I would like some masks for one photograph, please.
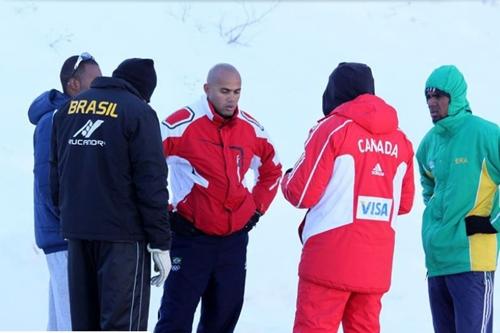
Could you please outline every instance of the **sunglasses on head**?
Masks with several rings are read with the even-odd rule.
[[[425,95],[427,100],[434,97],[436,98],[440,98],[445,96],[449,98],[450,98],[450,95],[448,93],[437,88],[433,88],[431,87],[425,89]]]
[[[86,61],[93,60],[94,60],[94,58],[91,54],[87,52],[84,52],[80,54],[76,62],[75,63],[73,70],[71,74],[71,77],[74,76],[74,75],[78,69],[81,63]]]

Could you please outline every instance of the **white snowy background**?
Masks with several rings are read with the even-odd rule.
[[[62,63],[68,56],[87,51],[95,56],[104,74],[109,75],[123,59],[131,57],[149,57],[154,59],[158,77],[158,85],[151,103],[161,118],[199,97],[209,67],[220,62],[228,62],[238,67],[243,79],[240,107],[255,116],[267,129],[274,141],[285,169],[292,166],[300,154],[308,131],[321,116],[321,97],[331,71],[342,61],[365,62],[371,66],[375,78],[376,93],[399,110],[400,126],[408,135],[416,147],[427,130],[432,126],[423,94],[425,80],[434,68],[443,64],[455,64],[462,70],[469,85],[468,97],[474,113],[497,123],[500,119],[499,79],[500,67],[500,4],[495,1],[320,1],[243,2],[99,1],[80,2],[74,1],[0,1],[0,115],[0,330],[44,330],[46,326],[48,278],[44,254],[34,246],[32,185],[33,179],[32,133],[34,128],[28,121],[27,111],[31,101],[43,91],[60,86],[58,76]],[[301,247],[296,229],[304,212],[292,208],[279,193],[271,208],[251,234],[247,264],[248,270],[245,302],[236,333],[291,333],[294,316],[298,265]],[[394,227],[397,231],[392,288],[384,297],[381,318],[382,332],[432,332],[426,285],[426,273],[420,235],[422,206],[419,183],[413,212],[399,219]],[[149,330],[153,329],[162,291],[154,288],[151,299]],[[499,289],[495,301],[495,332],[500,332]]]

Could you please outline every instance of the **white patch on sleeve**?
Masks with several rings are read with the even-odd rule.
[[[395,223],[397,219],[400,205],[402,189],[404,176],[405,176],[407,168],[407,164],[403,161],[398,167],[396,171],[396,173],[393,179],[393,187],[394,209],[392,216],[391,223]]]
[[[333,174],[326,189],[324,194],[320,200],[307,214],[302,236],[303,245],[310,238],[315,235],[349,224],[353,222],[353,207],[354,197],[355,167],[354,158],[350,155],[341,155],[336,158],[333,170]]]
[[[209,182],[197,172],[187,159],[182,158],[178,156],[168,156],[166,160],[169,168],[169,174],[172,196],[173,196],[172,203],[174,207],[190,193],[195,183],[205,188],[208,188]]]

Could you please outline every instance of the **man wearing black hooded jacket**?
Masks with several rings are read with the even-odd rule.
[[[72,325],[74,330],[146,330],[149,306],[150,253],[161,274],[150,279],[152,284],[162,285],[169,271],[170,231],[165,204],[168,200],[167,183],[167,169],[163,157],[159,124],[155,111],[148,104],[156,84],[156,75],[152,59],[128,59],[121,63],[111,77],[100,77],[93,82],[90,89],[72,99],[54,116],[51,159],[51,189],[54,202],[59,206],[63,236],[68,239],[68,269]]]

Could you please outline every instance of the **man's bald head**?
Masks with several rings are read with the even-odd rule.
[[[241,78],[239,73],[235,67],[229,64],[221,63],[211,68],[207,76],[207,83],[203,86],[208,99],[217,113],[224,117],[229,118],[233,116],[237,108],[240,95],[241,85]]]
[[[240,82],[241,82],[241,78],[239,73],[237,69],[232,65],[227,63],[219,63],[211,68],[208,73],[207,78],[207,84],[211,84],[219,82],[220,80],[225,78],[229,76],[234,76],[238,77]]]

